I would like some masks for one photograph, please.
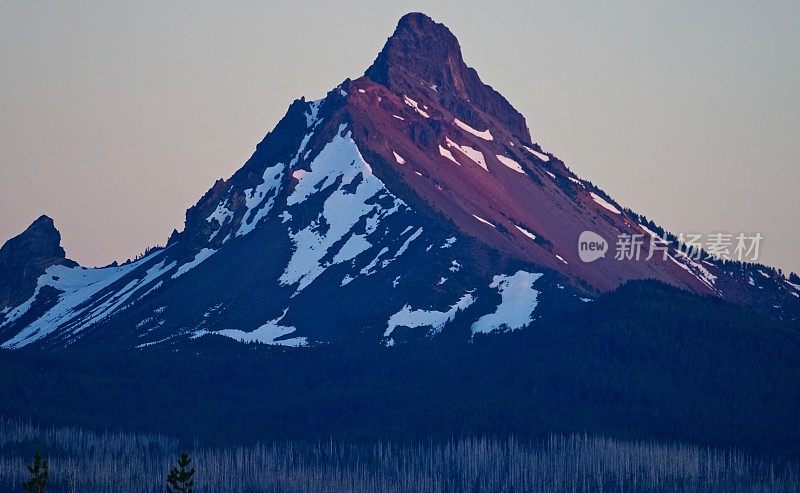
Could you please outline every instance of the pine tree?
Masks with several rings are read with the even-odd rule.
[[[22,484],[24,491],[31,493],[44,493],[49,477],[49,469],[47,461],[42,459],[40,454],[37,450],[34,457],[34,462],[32,466],[28,466],[27,468],[32,478]]]
[[[191,461],[187,452],[182,452],[178,462],[178,467],[173,467],[170,471],[167,477],[167,493],[192,493],[194,485],[193,475],[195,474],[195,467],[189,468]]]

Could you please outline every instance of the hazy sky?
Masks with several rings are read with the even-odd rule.
[[[0,243],[17,234],[43,212],[56,219],[68,256],[88,266],[132,257],[149,245],[163,244],[172,229],[182,227],[184,213],[215,181],[236,171],[296,97],[318,98],[346,77],[356,78],[368,67],[403,13],[420,10],[449,26],[460,40],[466,61],[526,116],[535,141],[564,160],[577,174],[598,184],[617,200],[675,232],[762,232],[762,262],[800,272],[800,202],[800,1],[779,2],[464,2],[242,2],[235,7],[226,2],[0,1]]]

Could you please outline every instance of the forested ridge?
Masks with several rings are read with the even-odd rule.
[[[74,349],[1,352],[0,356],[0,415],[42,423],[165,434],[210,444],[251,443],[261,440],[314,440],[329,438],[351,441],[441,439],[469,436],[542,436],[549,433],[599,433],[620,438],[674,440],[718,446],[734,446],[797,453],[800,446],[800,332],[796,326],[778,322],[716,299],[702,298],[656,283],[635,281],[589,304],[584,310],[547,324],[534,322],[530,330],[478,338],[466,345],[444,334],[421,343],[385,348],[371,346],[327,346],[312,348],[278,348],[259,345],[243,345],[208,336],[177,352],[167,347],[131,352],[105,352]]]

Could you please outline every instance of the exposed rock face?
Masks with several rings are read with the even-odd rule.
[[[423,93],[428,97],[433,90],[440,104],[466,122],[474,126],[484,128],[492,126],[495,122],[485,120],[492,119],[509,129],[517,137],[529,143],[530,134],[524,117],[501,95],[491,87],[483,83],[475,70],[465,64],[458,41],[445,25],[435,22],[423,13],[410,13],[401,18],[394,33],[388,40],[372,66],[365,73],[366,77],[385,86],[395,93],[414,95]]]
[[[647,258],[647,247],[663,242],[661,229],[617,203],[597,186],[576,176],[557,157],[531,141],[523,116],[464,64],[458,42],[447,28],[418,13],[402,17],[396,30],[364,77],[346,79],[317,101],[296,100],[236,174],[215,184],[187,211],[184,230],[172,234],[164,249],[155,249],[134,261],[99,269],[83,269],[66,260],[52,221],[44,217],[0,250],[0,347],[83,345],[135,347],[183,343],[200,337],[211,343],[257,342],[289,346],[341,343],[398,344],[438,336],[466,339],[496,331],[520,330],[551,317],[561,317],[629,281],[653,279],[699,294],[744,304],[778,319],[800,319],[800,286],[765,266],[719,262],[708,256],[693,260],[670,244],[665,254]],[[618,235],[641,236],[644,253],[640,259],[615,259],[613,253],[588,264],[577,254],[580,234],[591,230],[613,246]]]
[[[50,217],[43,215],[37,219],[22,233],[6,242],[0,249],[0,309],[9,306],[14,306],[30,297],[34,291],[38,277],[50,266],[59,264],[74,265],[72,261],[66,259],[65,252],[60,244],[61,236]]]

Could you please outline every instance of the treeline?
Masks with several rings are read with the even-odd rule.
[[[188,453],[182,451],[175,465],[170,470],[168,454],[178,448],[176,440],[155,434],[150,435],[115,432],[96,433],[76,428],[62,427],[43,428],[18,420],[10,420],[0,417],[0,488],[4,491],[24,491],[30,493],[44,493],[54,491],[132,491],[150,489],[139,484],[142,479],[155,490],[162,491],[166,488],[169,493],[192,492],[195,471]],[[26,459],[31,450],[35,450],[32,464],[26,466]],[[46,451],[48,457],[42,457],[40,449]]]
[[[184,462],[184,472],[196,467],[196,473],[188,475],[196,491],[533,491],[645,490],[652,491],[797,491],[800,486],[800,469],[797,462],[780,462],[759,458],[740,451],[711,449],[687,445],[621,441],[583,435],[552,436],[539,440],[469,438],[441,443],[427,442],[408,444],[378,442],[365,444],[325,441],[313,443],[284,442],[240,447],[219,448],[194,446],[189,452],[193,462]],[[156,435],[93,432],[72,428],[42,428],[25,423],[2,419],[0,423],[0,490],[21,491],[20,485],[30,478],[26,468],[31,448],[41,448],[50,467],[46,491],[164,491],[166,471],[175,465],[179,441]],[[180,468],[173,467],[176,478]]]
[[[0,416],[93,429],[118,429],[201,439],[203,443],[221,445],[292,440],[441,440],[470,436],[531,437],[584,432],[638,440],[645,439],[800,453],[800,329],[713,299],[703,299],[656,284],[634,283],[587,305],[585,311],[504,336],[479,337],[471,344],[456,343],[444,334],[424,343],[385,347],[333,346],[300,349],[241,345],[228,339],[201,339],[179,349],[168,346],[130,352],[106,352],[70,346],[69,350],[0,352]]]

